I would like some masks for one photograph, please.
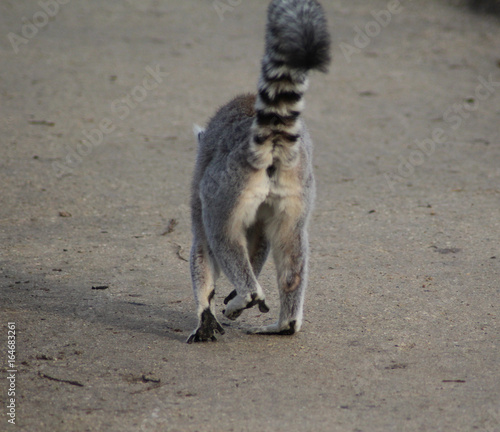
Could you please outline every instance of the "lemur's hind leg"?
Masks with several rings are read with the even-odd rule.
[[[264,227],[264,222],[258,221],[257,223],[247,230],[247,247],[250,261],[255,277],[258,278],[268,256],[270,248],[270,244],[265,234]],[[259,310],[264,313],[269,312],[269,308],[264,301],[258,301],[255,303],[251,303],[247,308],[258,304]],[[237,290],[233,290],[224,300],[224,304],[228,304],[237,294]]]
[[[217,253],[217,259],[221,264],[225,273],[230,281],[236,288],[224,301],[227,306],[223,312],[226,317],[233,320],[239,317],[244,310],[252,307],[258,304],[260,311],[267,311],[268,308],[265,302],[265,296],[257,280],[252,267],[245,242],[229,242],[221,246]]]
[[[197,306],[197,313],[199,321],[197,327],[187,340],[188,343],[195,342],[202,342],[210,340],[216,341],[215,333],[224,334],[225,332],[215,317],[215,308],[213,299],[215,294],[215,283],[219,275],[220,271],[216,262],[211,255],[206,245],[199,241],[195,241],[192,247],[190,261],[192,280],[195,299]]]
[[[248,333],[261,334],[291,335],[299,331],[302,324],[304,295],[307,282],[308,252],[307,232],[303,229],[296,232],[281,236],[275,244],[273,242],[273,253],[278,275],[278,284],[280,300],[280,309],[279,318],[276,323],[269,325],[250,329]]]

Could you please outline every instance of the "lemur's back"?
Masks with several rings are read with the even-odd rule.
[[[257,305],[264,313],[269,310],[257,279],[271,247],[277,269],[281,303],[280,317],[278,323],[256,329],[257,333],[292,334],[300,329],[302,318],[302,308],[307,276],[308,253],[307,224],[314,197],[314,182],[311,163],[312,143],[302,120],[303,97],[308,85],[308,72],[314,69],[325,71],[330,60],[329,52],[330,40],[323,9],[316,0],[273,0],[269,7],[266,34],[266,46],[256,95],[241,95],[222,107],[210,121],[206,130],[198,133],[199,147],[192,188],[192,224],[194,240],[191,255],[191,270],[195,297],[198,307],[199,324],[187,342],[215,339],[214,332],[225,332],[215,318],[214,300],[215,282],[221,268],[236,288],[225,300],[227,307],[224,313],[227,318],[235,319],[247,308]]]

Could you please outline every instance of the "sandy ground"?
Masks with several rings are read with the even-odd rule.
[[[262,49],[266,0],[243,0],[45,1],[11,0],[0,4],[0,303],[1,340],[0,431],[331,431],[348,432],[429,431],[500,431],[500,334],[498,321],[500,290],[500,21],[492,16],[473,14],[456,0],[324,1],[333,34],[334,61],[329,75],[313,75],[305,115],[314,138],[318,199],[311,225],[312,260],[303,331],[292,337],[266,337],[245,335],[246,327],[275,320],[278,305],[273,266],[269,262],[261,278],[272,311],[265,316],[252,309],[236,322],[224,320],[227,334],[216,343],[186,345],[184,341],[196,324],[187,258],[191,240],[188,197],[196,146],[191,131],[193,122],[204,124],[217,108],[234,95],[255,89]],[[15,363],[8,365],[8,323],[15,323]],[[9,424],[9,390],[15,390],[15,425]],[[220,306],[232,287],[222,279],[216,298]]]

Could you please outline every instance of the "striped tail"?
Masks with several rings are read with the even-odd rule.
[[[315,0],[273,0],[269,7],[266,34],[266,45],[258,87],[258,93],[255,105],[256,117],[252,126],[254,146],[260,147],[268,143],[274,145],[293,145],[300,137],[299,117],[304,107],[303,97],[308,85],[308,72],[315,69],[326,73],[330,60],[330,38],[324,13],[322,6]]]

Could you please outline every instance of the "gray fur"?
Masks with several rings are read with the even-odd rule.
[[[309,249],[307,227],[315,196],[315,185],[312,167],[312,142],[300,115],[302,108],[302,97],[307,85],[307,72],[312,69],[325,70],[329,60],[329,36],[322,8],[316,0],[273,0],[269,6],[266,44],[257,96],[247,95],[239,96],[220,109],[209,123],[205,131],[196,129],[199,145],[192,186],[192,220],[193,242],[190,259],[192,279],[199,323],[187,342],[215,340],[214,332],[224,333],[217,321],[214,302],[215,284],[221,269],[236,289],[224,300],[227,305],[224,314],[228,319],[236,319],[245,309],[257,305],[262,312],[268,312],[264,293],[257,279],[270,250],[276,265],[280,303],[279,320],[274,324],[249,330],[261,334],[293,334],[301,329],[304,298],[307,281]]]

